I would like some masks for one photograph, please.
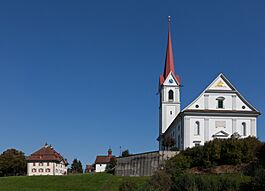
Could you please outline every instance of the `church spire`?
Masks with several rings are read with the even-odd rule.
[[[173,55],[172,44],[170,30],[170,16],[168,16],[168,40],[167,45],[166,56],[164,72],[164,78],[166,78],[170,72],[171,70],[175,75],[174,64],[174,59]]]
[[[162,85],[165,79],[166,79],[170,72],[172,72],[172,73],[180,85],[180,79],[178,75],[176,75],[174,67],[174,60],[172,44],[170,29],[170,16],[168,16],[168,37],[166,53],[166,57],[165,62],[164,71],[163,75],[160,76],[160,85]]]

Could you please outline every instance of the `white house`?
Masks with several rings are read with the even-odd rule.
[[[207,141],[217,138],[228,138],[235,134],[242,138],[250,136],[257,137],[257,118],[261,113],[251,105],[238,91],[226,77],[221,72],[212,82],[195,100],[182,110],[180,108],[180,86],[181,88],[180,77],[175,73],[173,54],[171,38],[169,29],[168,34],[168,42],[166,54],[166,58],[164,72],[159,78],[160,105],[159,110],[160,114],[159,135],[158,139],[159,143],[159,150],[165,150],[165,141],[169,139],[173,139],[175,143],[174,148],[183,149],[199,145],[202,145]]]
[[[112,151],[110,148],[108,151],[108,155],[106,156],[97,156],[95,162],[95,172],[103,172],[105,171],[107,166],[110,162],[112,158],[114,158],[113,154],[112,156]]]
[[[28,176],[39,175],[66,175],[67,173],[67,164],[68,166],[67,160],[62,157],[59,153],[55,151],[52,147],[45,144],[46,145],[26,158],[27,162],[27,174]]]

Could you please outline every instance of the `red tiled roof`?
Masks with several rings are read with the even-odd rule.
[[[93,165],[86,165],[86,169],[87,171],[91,170],[95,170],[94,169]]]
[[[97,156],[95,162],[95,164],[107,164],[111,161],[109,160],[114,156]]]
[[[50,146],[46,145],[40,149],[32,154],[25,159],[28,161],[52,161],[59,162],[63,161],[66,164],[68,164],[66,159],[65,159],[60,155],[61,154],[57,152]]]

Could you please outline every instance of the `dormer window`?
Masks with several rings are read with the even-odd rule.
[[[224,107],[224,102],[225,98],[223,97],[219,97],[215,100],[217,100],[217,108],[219,109],[223,109]]]
[[[168,95],[168,97],[169,101],[173,101],[174,99],[174,94],[173,90],[169,90]]]

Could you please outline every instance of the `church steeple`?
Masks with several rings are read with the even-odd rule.
[[[163,143],[163,135],[173,121],[180,112],[180,80],[179,76],[175,73],[174,62],[172,44],[170,29],[170,17],[168,17],[168,34],[167,45],[165,63],[164,69],[164,73],[160,75],[160,84],[159,88],[160,94],[160,104],[159,109],[160,114],[159,135],[159,146],[160,150],[164,150]]]
[[[162,85],[167,77],[170,73],[171,71],[172,73],[176,79],[178,83],[179,86],[180,84],[180,79],[178,75],[176,75],[174,67],[174,60],[172,44],[170,28],[170,16],[168,16],[168,38],[167,42],[166,57],[165,62],[164,71],[163,75],[160,76],[160,85]]]

